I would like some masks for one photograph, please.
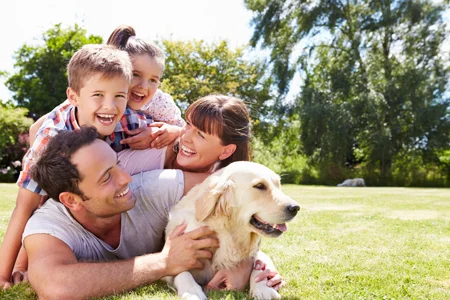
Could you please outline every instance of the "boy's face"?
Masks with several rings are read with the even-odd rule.
[[[86,81],[78,94],[70,88],[67,89],[67,95],[70,102],[77,107],[76,117],[79,125],[86,125],[95,127],[101,136],[106,136],[110,135],[121,118],[127,105],[127,96],[129,85],[125,79],[119,77],[107,78],[102,78],[102,74],[99,73],[92,76]]]
[[[152,98],[157,90],[162,75],[162,71],[156,60],[152,58],[149,55],[145,54],[143,55],[135,55],[131,57],[133,69],[133,78],[129,93],[128,102],[128,106],[134,110],[138,110]]]

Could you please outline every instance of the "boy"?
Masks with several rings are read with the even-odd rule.
[[[0,251],[0,287],[9,288],[12,270],[21,245],[21,236],[26,223],[34,211],[38,208],[41,198],[45,193],[31,177],[30,168],[37,156],[52,137],[62,130],[79,130],[82,125],[94,126],[102,137],[111,144],[118,144],[124,131],[146,126],[152,120],[147,120],[144,114],[139,114],[126,108],[128,91],[132,78],[132,67],[130,59],[127,53],[114,47],[101,45],[86,45],[74,54],[67,67],[69,86],[67,90],[67,101],[60,105],[58,109],[52,112],[39,130],[34,142],[23,159],[23,170],[18,180],[19,190],[16,202],[16,206],[12,214]]]

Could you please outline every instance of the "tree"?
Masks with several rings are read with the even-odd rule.
[[[13,98],[19,106],[27,108],[33,117],[38,117],[50,111],[56,106],[66,99],[67,78],[66,67],[70,59],[74,53],[85,44],[97,44],[102,42],[102,38],[98,36],[86,34],[86,30],[75,24],[73,27],[63,28],[58,24],[44,33],[42,37],[44,45],[23,45],[19,50],[15,52],[15,67],[17,71],[6,79],[6,86],[14,93]]]
[[[250,109],[253,119],[258,120],[263,119],[270,113],[270,103],[273,98],[271,91],[272,80],[265,75],[266,65],[258,61],[249,61],[244,58],[244,48],[238,48],[230,50],[226,41],[222,41],[217,43],[207,44],[202,41],[174,41],[165,39],[160,44],[166,55],[166,68],[163,76],[162,89],[172,95],[179,105],[185,108],[196,100],[209,94],[223,94],[236,96],[244,100]]]
[[[390,181],[392,163],[406,155],[420,156],[421,161],[439,163],[438,153],[449,146],[450,120],[449,116],[450,100],[445,94],[450,69],[444,65],[449,56],[441,51],[443,43],[448,36],[442,17],[445,6],[434,1],[367,1],[320,0],[315,2],[266,0],[245,0],[247,8],[255,12],[252,45],[270,49],[273,73],[281,93],[286,93],[293,74],[300,69],[304,81],[301,91],[296,100],[294,111],[301,116],[301,137],[305,153],[311,156],[316,163],[326,165],[354,166],[360,164],[374,174],[379,174],[378,183],[384,184]]]

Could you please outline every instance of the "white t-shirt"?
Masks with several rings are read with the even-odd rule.
[[[49,234],[65,242],[72,250],[79,261],[106,261],[130,258],[150,253],[160,252],[164,244],[164,230],[167,224],[170,209],[182,198],[184,190],[184,179],[183,172],[179,170],[155,170],[134,175],[130,188],[137,198],[135,206],[130,210],[121,214],[121,234],[119,246],[115,249],[110,246],[82,227],[70,214],[62,203],[49,199],[41,208],[37,209],[28,222],[23,235],[23,239],[32,234]]]

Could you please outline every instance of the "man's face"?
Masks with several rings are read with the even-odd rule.
[[[105,78],[100,74],[95,74],[85,81],[78,94],[69,88],[67,92],[68,98],[77,109],[76,117],[79,125],[86,125],[95,127],[101,136],[109,136],[114,130],[116,125],[120,120],[123,114],[127,104],[127,97],[129,85],[125,79],[119,77]]]
[[[79,182],[79,187],[88,200],[80,201],[88,214],[97,217],[105,218],[114,216],[129,210],[134,207],[136,199],[132,193],[128,186],[132,179],[125,171],[118,167],[117,162],[117,155],[104,141],[97,139],[95,142],[88,146],[82,148],[72,155],[71,161],[77,168],[83,181]]]

